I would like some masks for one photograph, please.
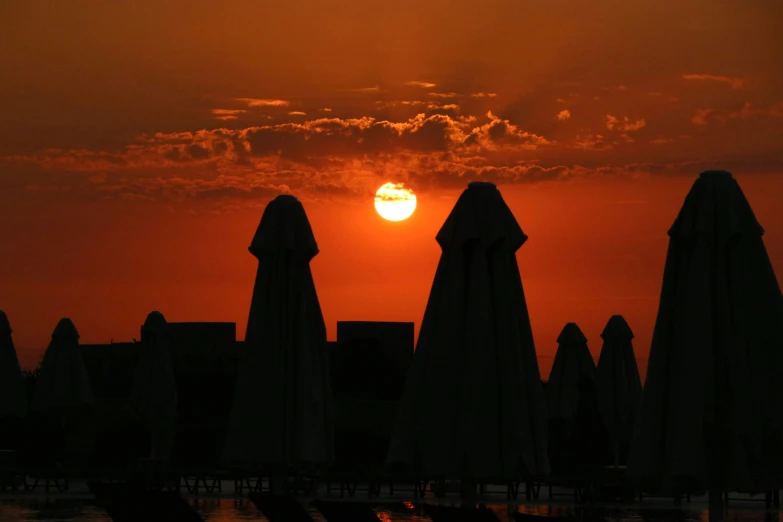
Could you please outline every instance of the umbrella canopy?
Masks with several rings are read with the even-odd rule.
[[[153,311],[148,315],[142,328],[142,337],[143,349],[138,361],[135,375],[128,401],[129,410],[134,414],[146,420],[175,419],[177,414],[177,392],[166,319],[160,311]]]
[[[42,361],[36,383],[31,405],[34,410],[41,411],[61,411],[82,409],[93,405],[93,396],[90,379],[85,367],[82,353],[79,344],[79,335],[72,321],[67,318],[63,318],[58,323],[54,331]]]
[[[587,346],[587,340],[581,330],[576,323],[567,323],[557,339],[558,347],[546,387],[547,410],[550,418],[557,418],[568,420],[573,419],[579,406],[580,398],[580,378],[585,377],[594,382],[595,374],[595,364]]]
[[[604,426],[613,444],[624,442],[630,438],[635,414],[642,391],[642,386],[632,342],[634,335],[624,318],[620,315],[612,315],[601,335],[603,343],[596,370],[596,380],[599,408]]]
[[[24,417],[27,412],[28,403],[26,394],[24,381],[11,335],[12,329],[5,313],[0,310],[0,417]]]
[[[442,252],[421,327],[414,358],[399,406],[386,462],[395,465],[420,466],[425,473],[459,474],[471,478],[513,476],[521,473],[546,474],[549,469],[546,444],[546,407],[528,313],[515,253],[527,239],[494,184],[473,182],[462,194],[437,236]]]
[[[762,239],[763,231],[735,178],[726,171],[703,172],[693,185],[671,230],[658,314],[653,335],[646,380],[632,440],[628,466],[629,476],[654,482],[663,488],[695,485],[732,490],[757,490],[780,478],[783,441],[783,346],[783,298]]]
[[[309,463],[320,464],[332,462],[334,456],[332,392],[329,379],[328,352],[325,325],[309,264],[319,250],[302,204],[293,196],[281,195],[268,204],[249,249],[259,262],[224,452],[224,460],[251,463]]]

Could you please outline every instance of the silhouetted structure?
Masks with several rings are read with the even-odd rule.
[[[414,353],[414,322],[383,322],[343,321],[337,323],[337,343],[331,352],[332,389],[336,400],[399,400]]]
[[[89,487],[91,492],[95,497],[97,504],[104,509],[115,522],[203,522],[202,518],[178,492],[172,491],[161,491],[120,483],[110,483],[90,482]]]
[[[142,353],[137,363],[136,372],[128,403],[128,409],[132,415],[141,419],[149,430],[151,446],[150,458],[165,464],[168,460],[174,440],[177,424],[177,390],[170,348],[170,340],[168,326],[164,317],[159,311],[153,311],[148,315],[142,330]]]
[[[457,506],[450,506],[426,504],[422,506],[426,515],[434,522],[498,522],[499,520],[496,514],[490,509],[485,506],[478,507],[469,505]]]
[[[249,250],[258,259],[259,263],[224,452],[225,460],[262,464],[324,464],[333,461],[333,410],[325,326],[309,264],[319,251],[303,206],[294,196],[284,195],[276,198],[267,205]]]
[[[603,344],[596,370],[596,380],[599,406],[603,424],[606,429],[612,449],[614,465],[622,465],[626,462],[629,441],[642,390],[642,386],[632,343],[634,335],[624,318],[619,315],[612,315],[602,333]]]
[[[42,360],[31,403],[32,409],[43,415],[44,426],[30,426],[34,441],[41,435],[41,452],[39,456],[43,462],[54,462],[65,450],[72,456],[80,450],[87,449],[89,442],[77,432],[84,427],[83,419],[93,407],[93,396],[89,379],[78,342],[79,335],[71,319],[65,318],[58,322]],[[64,443],[65,447],[57,447]]]
[[[398,402],[413,355],[414,324],[405,322],[379,322],[348,321],[337,323],[337,342],[330,343],[331,384],[335,400],[335,440],[336,466],[343,470],[364,470],[381,466],[386,456]]]
[[[236,322],[167,322],[167,328],[171,346],[172,356],[176,359],[189,358],[195,355],[204,356],[214,356],[224,352],[229,352],[233,349],[233,345],[236,341]]]
[[[11,326],[5,313],[0,310],[0,449],[18,449],[23,427],[23,421],[28,411],[28,402],[24,379],[20,368],[16,351],[13,343]]]
[[[80,348],[82,352],[85,366],[90,379],[95,400],[117,400],[125,402],[129,395],[138,361],[143,349],[142,343],[134,342],[116,342],[108,344],[81,344]]]
[[[762,239],[763,231],[735,178],[726,171],[703,171],[692,187],[671,229],[660,302],[652,343],[647,376],[631,446],[628,467],[629,475],[667,490],[709,486],[713,515],[719,515],[722,509],[718,491],[759,490],[780,486],[783,442],[783,349],[783,298]]]
[[[28,402],[24,382],[17,355],[12,338],[12,329],[5,313],[0,310],[0,419],[15,418],[22,418],[27,414]]]
[[[602,454],[600,447],[595,447],[584,453],[586,439],[591,444],[595,444],[597,436],[592,416],[593,411],[597,415],[598,409],[595,387],[595,364],[587,346],[587,340],[576,323],[567,323],[557,339],[558,347],[550,376],[545,389],[549,419],[549,452],[553,474],[559,477],[570,477],[583,476],[590,466],[586,461],[591,459],[597,452]]]
[[[515,253],[527,239],[494,184],[473,182],[462,194],[437,236],[442,252],[421,327],[417,348],[399,407],[387,462],[420,468],[426,474],[453,474],[472,479],[549,473],[546,445],[546,408],[527,308]]]
[[[347,502],[343,501],[333,502],[316,499],[310,504],[322,513],[327,522],[345,522],[350,520],[352,522],[381,522],[381,520],[373,510],[371,504],[362,502]]]

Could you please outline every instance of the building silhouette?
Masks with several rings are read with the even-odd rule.
[[[335,439],[337,466],[347,469],[364,469],[380,466],[385,457],[396,415],[396,410],[413,356],[414,348],[414,324],[410,322],[379,322],[347,321],[337,323],[337,342],[330,343],[330,365],[332,390],[335,398]]]
[[[376,400],[395,401],[400,399],[405,381],[414,353],[414,322],[339,321],[337,325],[337,343],[333,345],[331,361],[332,381],[333,392],[336,400]]]
[[[414,324],[410,322],[382,322],[342,321],[337,323],[337,340],[328,342],[332,388],[335,399],[337,459],[350,467],[351,463],[380,464],[384,458],[397,407],[413,356],[414,346]],[[245,343],[236,340],[236,322],[169,322],[168,326],[179,400],[177,437],[172,453],[172,461],[178,465],[217,466],[233,397],[240,352]],[[140,437],[139,427],[128,420],[125,411],[137,364],[143,345],[135,341],[80,345],[97,404],[97,415],[94,421],[96,460],[109,462],[109,457],[129,459],[144,454],[146,448],[133,446],[132,442]],[[126,439],[129,455],[112,455],[119,441]]]

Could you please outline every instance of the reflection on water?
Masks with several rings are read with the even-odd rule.
[[[15,500],[4,499],[0,501],[0,522],[112,522],[103,510],[88,500],[76,499],[19,499]],[[266,521],[251,502],[244,500],[218,499],[199,499],[190,501],[192,506],[209,522]],[[708,522],[707,512],[676,510],[654,509],[642,511],[605,511],[596,519],[608,522]],[[561,516],[569,514],[570,508],[566,506],[521,506],[517,508],[501,505],[491,506],[502,522],[512,522],[509,509],[545,516]],[[414,509],[399,508],[377,509],[381,522],[425,521],[430,520],[418,509],[410,505]],[[781,514],[738,509],[730,511],[726,522],[783,522]],[[316,522],[325,522],[317,511],[311,510],[311,515]]]

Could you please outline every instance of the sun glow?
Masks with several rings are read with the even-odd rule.
[[[401,221],[410,217],[416,209],[417,199],[412,190],[405,188],[402,183],[386,183],[377,190],[374,202],[375,208],[379,215],[385,219],[391,221]]]

